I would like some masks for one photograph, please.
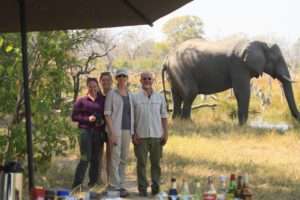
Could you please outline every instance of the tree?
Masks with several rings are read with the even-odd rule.
[[[203,38],[204,31],[203,28],[203,23],[201,19],[199,17],[195,16],[179,16],[181,17],[176,17],[168,21],[163,25],[162,32],[167,36],[167,40],[170,41],[170,42],[173,47],[180,43],[189,39],[198,38]]]
[[[29,81],[31,100],[32,121],[33,149],[35,166],[39,168],[50,161],[53,155],[64,155],[67,149],[74,147],[76,136],[74,129],[71,128],[69,121],[70,111],[73,104],[60,99],[67,99],[72,92],[70,77],[67,71],[69,62],[77,59],[69,53],[71,49],[77,48],[78,41],[83,38],[72,36],[69,31],[53,31],[49,32],[29,33],[28,38]],[[1,54],[0,65],[0,103],[0,119],[6,126],[1,128],[4,134],[0,134],[0,163],[9,159],[24,160],[26,156],[26,147],[24,115],[24,92],[22,80],[21,47],[19,34],[0,34],[0,50]]]
[[[111,30],[112,29],[98,29],[96,33],[94,38],[95,44],[95,48],[100,50],[100,54],[107,55],[105,56],[107,61],[106,68],[107,71],[112,71],[113,67],[113,61],[115,56],[112,51],[116,46],[117,35],[113,34]]]

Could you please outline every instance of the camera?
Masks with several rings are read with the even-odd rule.
[[[103,115],[100,113],[95,113],[92,115],[96,117],[96,122],[95,120],[96,126],[102,126],[104,123]]]

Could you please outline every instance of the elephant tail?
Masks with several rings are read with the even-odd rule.
[[[164,96],[166,103],[168,113],[169,112],[171,111],[169,108],[168,100],[167,99],[166,95],[165,80],[165,72],[167,72],[167,66],[164,62],[162,69],[162,75],[161,73],[162,77],[162,81],[163,89]]]

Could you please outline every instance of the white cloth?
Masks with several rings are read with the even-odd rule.
[[[168,117],[167,112],[165,98],[164,100],[163,96],[156,92],[153,92],[149,98],[147,93],[143,90],[133,95],[134,113],[134,125],[135,131],[139,136],[141,138],[160,138],[164,132],[161,119]]]

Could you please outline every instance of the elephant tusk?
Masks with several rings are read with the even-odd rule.
[[[292,80],[286,76],[285,75],[281,76],[284,77],[282,78],[292,83],[296,83],[297,81]]]

